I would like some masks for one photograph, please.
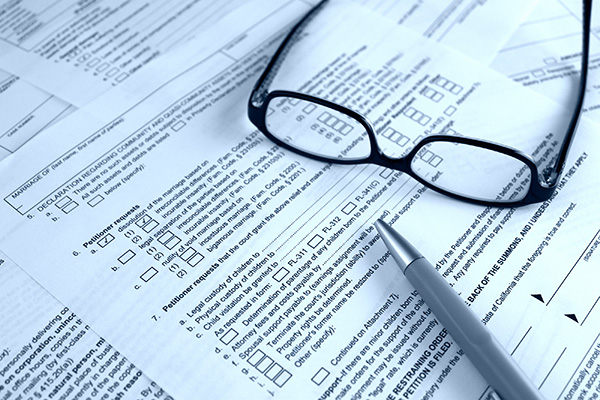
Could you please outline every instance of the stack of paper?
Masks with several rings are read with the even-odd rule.
[[[600,339],[597,290],[599,229],[596,140],[592,99],[581,122],[556,196],[546,202],[516,209],[497,209],[465,204],[433,193],[399,172],[368,165],[340,166],[314,162],[277,147],[251,125],[245,113],[250,90],[288,28],[311,8],[311,2],[265,0],[250,2],[118,2],[107,1],[43,3],[6,1],[0,4],[0,67],[5,70],[0,98],[5,122],[0,133],[0,252],[0,399],[154,398],[413,399],[479,399],[491,395],[488,386],[391,260],[371,223],[382,216],[419,248],[481,318],[547,398],[598,398]],[[540,4],[526,24],[517,29],[538,2],[378,1],[331,1],[312,23],[282,66],[273,88],[298,89],[348,103],[382,129],[381,146],[399,154],[421,137],[447,127],[464,136],[487,136],[532,151],[561,140],[570,111],[567,99],[577,79],[579,3]],[[291,107],[291,118],[307,111]]]

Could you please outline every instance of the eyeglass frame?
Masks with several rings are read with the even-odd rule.
[[[300,92],[284,90],[269,91],[268,87],[277,73],[288,51],[292,48],[293,42],[297,35],[329,0],[322,0],[300,19],[283,40],[254,86],[248,102],[248,118],[265,136],[278,145],[297,154],[322,162],[350,165],[373,164],[396,170],[405,173],[425,186],[439,193],[455,199],[480,205],[498,207],[518,207],[548,200],[556,190],[565,165],[567,156],[579,122],[584,99],[588,71],[592,0],[583,0],[583,28],[581,69],[576,104],[560,149],[553,166],[546,167],[540,174],[537,165],[531,156],[515,148],[489,141],[470,137],[438,134],[425,136],[406,154],[399,158],[388,157],[380,148],[377,142],[375,130],[368,119],[356,111],[331,101]],[[465,196],[446,190],[424,179],[412,170],[411,162],[426,145],[433,142],[448,142],[465,144],[498,152],[517,159],[525,164],[531,172],[531,182],[527,193],[522,199],[514,201],[494,201]],[[332,109],[353,118],[364,127],[369,139],[370,153],[367,157],[355,159],[331,158],[308,152],[289,144],[270,133],[266,123],[268,107],[271,100],[280,97],[293,98],[315,103]]]

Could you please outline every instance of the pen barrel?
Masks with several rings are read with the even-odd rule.
[[[405,270],[405,275],[419,293],[438,320],[446,329],[468,357],[472,363],[488,383],[503,400],[543,400],[542,396],[507,352],[454,290],[425,258],[419,258],[411,263]]]

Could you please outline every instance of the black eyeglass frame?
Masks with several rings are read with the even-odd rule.
[[[583,36],[581,70],[575,107],[564,139],[554,164],[540,173],[538,167],[531,156],[515,148],[489,141],[462,136],[444,135],[429,135],[420,140],[407,154],[400,158],[393,158],[384,154],[377,143],[375,131],[368,119],[352,109],[327,100],[300,92],[283,90],[268,91],[268,87],[278,70],[297,33],[324,7],[328,0],[322,0],[307,13],[291,30],[283,40],[255,85],[248,102],[248,118],[262,133],[279,146],[298,154],[319,161],[340,164],[373,164],[397,170],[407,174],[425,186],[437,192],[452,198],[471,203],[488,206],[499,206],[516,207],[544,201],[549,199],[555,191],[564,168],[569,149],[578,125],[583,104],[587,79],[592,0],[583,0]],[[524,163],[531,171],[531,180],[527,194],[522,199],[514,201],[488,200],[464,196],[441,188],[422,178],[411,169],[411,162],[426,145],[433,142],[447,142],[464,144],[491,150],[514,158]],[[266,122],[269,102],[277,97],[293,98],[315,103],[344,114],[354,119],[364,127],[369,139],[371,152],[366,158],[346,159],[326,157],[299,149],[280,139],[269,132]]]

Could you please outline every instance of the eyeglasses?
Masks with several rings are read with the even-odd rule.
[[[282,90],[269,91],[269,87],[288,52],[302,31],[329,0],[323,0],[313,8],[292,28],[279,47],[255,85],[248,102],[248,115],[252,123],[271,140],[283,148],[315,160],[339,164],[358,164],[371,163],[406,173],[427,187],[453,198],[473,203],[490,206],[519,206],[544,201],[550,198],[556,189],[577,127],[583,103],[587,74],[592,0],[583,0],[583,30],[582,61],[576,104],[562,144],[553,160],[544,168],[538,166],[531,156],[517,149],[485,140],[447,134],[433,134],[420,139],[413,148],[400,158],[393,158],[384,154],[378,145],[375,132],[369,120],[354,110],[327,100],[299,92]],[[398,133],[392,130],[391,135]]]

